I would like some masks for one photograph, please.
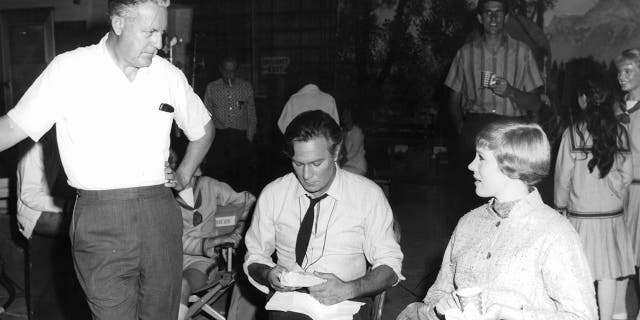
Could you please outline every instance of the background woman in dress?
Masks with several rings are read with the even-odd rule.
[[[558,210],[565,213],[580,236],[592,274],[597,283],[597,295],[600,319],[605,320],[612,319],[614,303],[624,304],[627,281],[615,281],[634,274],[634,257],[628,231],[623,219],[624,200],[627,195],[629,186],[632,180],[632,162],[626,130],[615,118],[612,106],[613,101],[610,92],[599,77],[594,75],[579,87],[578,102],[583,112],[581,118],[574,124],[564,131],[556,164],[555,181],[555,204]],[[618,291],[621,295],[616,298],[616,286],[620,287]]]

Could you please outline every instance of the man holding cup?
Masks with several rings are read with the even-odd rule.
[[[502,0],[478,0],[477,18],[483,29],[483,34],[464,44],[457,52],[444,84],[451,89],[448,105],[449,112],[458,140],[456,144],[458,156],[462,170],[456,170],[464,173],[464,166],[472,160],[474,153],[474,139],[478,131],[488,123],[504,118],[525,119],[539,108],[540,102],[538,91],[544,83],[530,48],[524,43],[510,37],[504,30],[504,25],[509,16],[509,2]]]

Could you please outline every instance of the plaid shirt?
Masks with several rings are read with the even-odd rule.
[[[453,61],[445,82],[446,86],[457,92],[461,93],[463,97],[463,109],[465,113],[490,113],[507,116],[525,116],[524,111],[520,110],[509,98],[503,98],[493,93],[490,89],[481,87],[481,71],[490,71],[507,80],[512,87],[528,93],[544,84],[530,49],[526,44],[512,38],[505,34],[501,45],[495,53],[492,52],[485,47],[483,37],[477,37],[473,40],[468,42],[459,49]]]
[[[252,87],[249,82],[236,78],[232,86],[230,86],[221,79],[216,80],[208,84],[203,102],[211,114],[215,128],[220,129],[233,129],[246,130],[248,136],[253,136],[256,129],[256,113]]]

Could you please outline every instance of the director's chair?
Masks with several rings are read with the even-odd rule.
[[[203,312],[218,320],[226,320],[226,311],[218,311],[214,309],[213,304],[234,287],[236,272],[233,265],[233,257],[234,249],[232,243],[225,243],[215,248],[218,252],[217,266],[209,273],[207,282],[202,287],[195,289],[189,299],[190,305],[186,317],[188,319]],[[253,196],[246,192],[244,203],[222,206],[218,206],[216,212],[216,216],[215,234],[224,234],[233,231],[237,223],[243,220],[243,216],[250,208],[254,204]]]
[[[215,319],[220,320],[226,320],[226,316],[216,310],[211,306],[235,284],[235,272],[232,267],[233,245],[229,243],[220,246],[221,255],[225,257],[226,263],[226,267],[221,270],[217,268],[210,273],[207,283],[202,287],[194,290],[194,294],[189,297],[189,302],[192,303],[189,307],[186,317],[189,319],[202,311],[206,313]]]

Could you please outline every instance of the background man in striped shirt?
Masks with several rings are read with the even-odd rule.
[[[451,89],[448,105],[449,113],[458,135],[456,160],[460,165],[455,167],[463,168],[473,159],[475,151],[475,136],[480,129],[490,122],[500,119],[508,118],[525,120],[540,107],[539,91],[543,84],[542,78],[530,48],[524,43],[510,37],[504,30],[504,24],[508,17],[508,3],[503,0],[479,0],[477,10],[477,18],[482,27],[482,34],[466,42],[457,52],[444,84]],[[465,169],[455,171],[467,173]],[[472,178],[468,174],[465,178]],[[486,81],[482,82],[484,76]]]

